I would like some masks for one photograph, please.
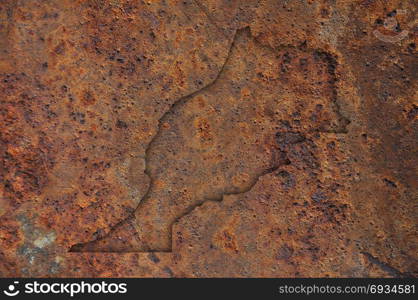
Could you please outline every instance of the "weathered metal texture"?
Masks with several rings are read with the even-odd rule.
[[[180,1],[2,1],[0,5],[0,135],[1,175],[0,200],[0,276],[95,276],[186,277],[401,276],[417,276],[417,195],[416,191],[418,71],[416,1]],[[397,27],[387,26],[389,20],[398,22]]]

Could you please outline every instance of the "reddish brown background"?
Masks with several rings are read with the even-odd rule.
[[[6,0],[0,2],[0,178],[0,276],[82,277],[325,277],[400,277],[417,275],[417,143],[418,61],[416,45],[418,34],[417,1],[337,0],[305,1],[230,1],[226,0],[166,1],[137,1],[105,0],[75,1]],[[159,243],[146,230],[161,218],[170,226]],[[158,210],[145,214],[136,209],[144,196],[161,204]],[[406,37],[394,43],[382,41],[374,34],[375,29],[386,36],[396,36],[403,30],[409,31]],[[134,214],[143,223],[139,226],[132,224],[119,231],[115,226]],[[395,17],[399,26],[394,30],[385,29],[385,19]],[[195,203],[179,215],[172,212],[185,204]],[[147,246],[158,251],[145,253]],[[96,240],[108,242],[90,244]]]

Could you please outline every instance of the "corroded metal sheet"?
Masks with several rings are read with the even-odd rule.
[[[178,1],[36,1],[1,1],[0,5],[0,177],[0,276],[229,277],[359,277],[377,276],[400,277],[417,275],[416,191],[418,74],[416,1],[406,1]]]

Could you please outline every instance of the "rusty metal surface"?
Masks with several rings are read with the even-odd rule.
[[[197,1],[52,1],[8,1],[0,1],[0,177],[0,276],[91,277],[323,277],[417,276],[417,132],[418,72],[416,2],[412,1]]]

